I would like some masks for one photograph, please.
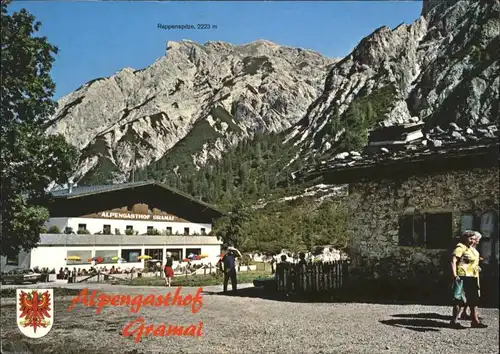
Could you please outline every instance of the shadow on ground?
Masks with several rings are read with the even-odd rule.
[[[393,315],[393,317],[403,317],[403,318],[384,320],[379,321],[380,323],[396,327],[403,328],[419,332],[439,332],[443,328],[450,328],[449,323],[451,316],[446,316],[435,313],[420,313],[418,314],[411,314]]]
[[[339,290],[330,294],[293,294],[287,295],[262,287],[248,287],[250,288],[239,289],[235,292],[230,290],[226,293],[219,291],[205,291],[203,295],[231,296],[235,297],[258,298],[274,301],[289,302],[301,302],[305,303],[314,302],[341,303],[360,303],[383,304],[414,305],[445,306],[451,306],[451,301],[445,297],[441,293],[437,296],[412,296],[408,294],[398,294],[394,293],[390,294],[386,292],[382,293],[364,291],[359,289],[353,289]],[[480,306],[484,308],[492,307],[496,308],[499,306],[489,306],[485,303]],[[396,315],[396,317],[402,317],[405,315]],[[437,318],[441,320],[446,318]]]
[[[414,331],[423,332],[434,332],[438,331],[442,328],[450,328],[449,323],[453,317],[450,314],[449,316],[436,313],[418,313],[416,314],[400,314],[392,315],[392,317],[396,317],[396,319],[387,320],[383,320],[379,321],[380,323],[391,326],[409,329]],[[471,320],[470,316],[466,316],[461,319],[467,320]],[[480,321],[483,317],[479,317]]]
[[[353,293],[350,294],[346,292],[342,293],[328,294],[320,294],[310,295],[306,294],[302,295],[296,294],[291,294],[287,295],[273,291],[270,291],[260,287],[248,287],[250,288],[240,289],[234,292],[230,290],[226,293],[213,291],[204,291],[204,295],[230,296],[235,297],[258,298],[275,301],[288,302],[301,302],[305,303],[314,302],[362,303],[385,304],[405,304],[442,305],[449,305],[434,301],[417,301],[407,300],[400,298],[382,298],[371,296],[365,296]]]

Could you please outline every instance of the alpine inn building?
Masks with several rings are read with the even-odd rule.
[[[68,188],[51,192],[52,197],[48,206],[50,217],[45,226],[51,233],[41,233],[38,246],[29,252],[22,252],[13,259],[2,258],[2,271],[18,268],[48,267],[57,271],[62,267],[90,268],[93,258],[102,258],[100,265],[109,267],[113,265],[123,268],[142,268],[145,262],[137,256],[146,255],[165,263],[167,252],[171,252],[175,261],[181,261],[190,254],[205,255],[210,258],[215,258],[220,254],[222,242],[210,234],[212,228],[213,220],[223,215],[221,211],[188,195],[155,181],[147,181],[112,185],[84,186],[69,186]]]

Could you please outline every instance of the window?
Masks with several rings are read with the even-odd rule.
[[[6,265],[18,266],[19,264],[19,255],[18,255],[11,257],[7,257],[6,261]]]
[[[121,258],[123,258],[128,262],[139,262],[141,261],[136,258],[141,255],[141,249],[122,249],[121,252]]]
[[[86,230],[87,228],[86,229],[86,224],[78,224],[78,228],[79,232],[81,230]]]
[[[68,249],[66,258],[66,263],[68,266],[71,265],[76,266],[80,265],[89,264],[91,263],[92,254],[92,250],[69,250]],[[68,259],[70,257],[73,259]]]
[[[201,255],[201,248],[187,248],[186,251],[186,256],[189,257],[191,255]]]
[[[447,249],[452,247],[454,242],[453,233],[453,221],[451,212],[439,212],[433,213],[429,212],[425,213],[414,212],[403,215],[399,219],[399,246],[405,246],[424,247],[428,249]]]
[[[178,261],[182,261],[183,257],[183,250],[181,249],[167,249],[167,252],[170,252],[172,255],[173,260]]]
[[[152,226],[147,226],[147,234],[152,234],[154,229],[154,227]]]
[[[172,235],[172,227],[166,227],[166,234],[168,235]]]
[[[112,234],[111,233],[111,225],[103,225],[103,234],[108,235]]]
[[[67,234],[74,234],[73,229],[70,227],[65,227],[64,233]]]
[[[184,235],[189,235],[190,230],[188,229],[190,228],[186,227],[184,229]]]
[[[205,228],[201,228],[200,231],[201,231],[201,235],[206,235],[206,229]]]
[[[128,235],[133,235],[134,233],[133,226],[131,225],[127,225],[126,227],[125,234]]]
[[[461,216],[461,233],[462,233],[467,230],[471,230],[475,227],[473,227],[474,223],[474,216],[470,214],[465,214]]]
[[[151,260],[158,260],[161,262],[163,259],[163,249],[145,249],[145,255],[151,256],[152,257]]]
[[[484,264],[488,264],[492,262],[497,264],[498,260],[498,249],[499,251],[498,242],[498,220],[497,213],[492,210],[485,212],[479,216],[478,220],[479,222],[479,230],[483,237],[480,242],[478,249],[480,253],[484,260]]]
[[[96,258],[101,257],[103,261],[100,263],[117,263],[118,250],[96,250],[95,252],[95,256]]]

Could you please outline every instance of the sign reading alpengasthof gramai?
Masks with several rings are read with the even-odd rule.
[[[100,212],[97,216],[104,218],[129,219],[147,220],[168,221],[173,221],[177,218],[172,215],[167,215],[145,214],[125,213],[121,212]]]

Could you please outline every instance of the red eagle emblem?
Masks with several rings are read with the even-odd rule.
[[[19,317],[21,320],[20,324],[24,327],[33,327],[34,334],[38,328],[41,327],[45,328],[50,325],[50,321],[45,318],[51,318],[50,311],[51,313],[51,300],[49,291],[39,292],[36,290],[27,293],[23,291],[20,292],[19,301],[19,310],[20,314]]]

